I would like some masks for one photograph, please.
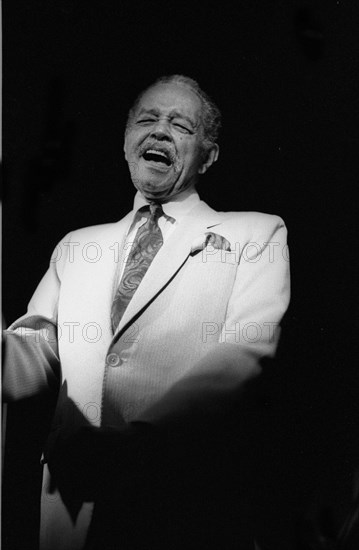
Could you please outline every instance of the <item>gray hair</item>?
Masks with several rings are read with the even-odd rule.
[[[206,150],[217,141],[220,128],[221,128],[221,114],[219,109],[209,96],[202,90],[197,82],[193,79],[184,75],[174,74],[176,75],[164,76],[159,78],[152,84],[140,93],[136,99],[128,114],[126,129],[127,130],[131,124],[141,99],[146,92],[153,87],[159,84],[167,84],[176,83],[185,85],[199,97],[202,105],[201,116],[204,138],[203,146]]]

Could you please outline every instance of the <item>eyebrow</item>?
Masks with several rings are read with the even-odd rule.
[[[188,121],[193,128],[197,128],[198,126],[191,118],[175,110],[169,113],[170,118],[179,118]],[[140,116],[144,114],[150,114],[148,115],[158,116],[160,112],[156,109],[148,109],[142,108],[139,113],[138,116]]]

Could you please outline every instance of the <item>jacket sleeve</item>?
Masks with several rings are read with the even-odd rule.
[[[58,300],[61,283],[61,274],[66,261],[66,248],[63,243],[68,242],[71,236],[67,235],[57,246],[52,255],[48,269],[38,286],[28,305],[27,313],[12,324],[8,329],[3,332],[4,353],[3,368],[3,396],[5,401],[13,401],[29,397],[50,390],[57,390],[60,374],[60,363],[58,355],[57,326],[57,314]]]
[[[287,243],[287,231],[282,218],[266,215],[257,220],[250,239],[241,250],[234,286],[229,300],[225,319],[220,328],[209,322],[203,333],[205,338],[206,330],[218,332],[218,343],[210,345],[204,357],[193,366],[187,375],[175,384],[162,399],[141,415],[140,421],[159,423],[177,419],[195,412],[206,415],[212,410],[223,409],[223,404],[238,396],[248,381],[256,377],[261,371],[260,359],[266,356],[273,356],[277,347],[280,329],[279,324],[288,306],[290,295],[289,262]]]

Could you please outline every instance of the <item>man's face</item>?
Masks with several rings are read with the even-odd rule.
[[[201,99],[185,85],[179,83],[157,84],[149,89],[142,97],[130,125],[126,130],[124,147],[125,157],[129,165],[132,180],[135,186],[147,199],[165,201],[171,199],[183,190],[194,186],[198,172],[204,172],[202,157]]]

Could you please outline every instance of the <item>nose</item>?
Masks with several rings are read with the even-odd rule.
[[[163,119],[158,119],[152,129],[151,136],[157,139],[157,140],[168,141],[172,141],[168,121]]]

